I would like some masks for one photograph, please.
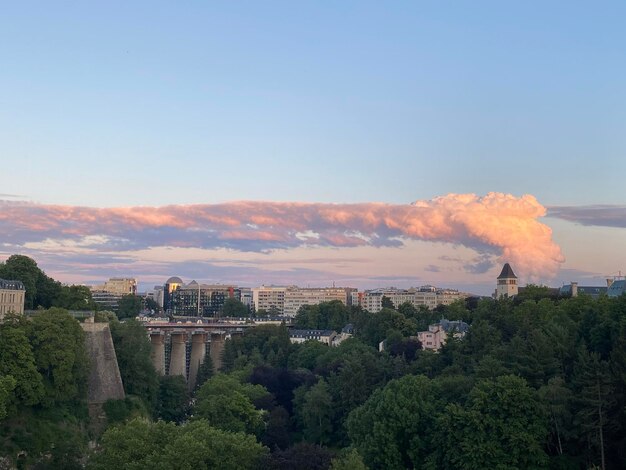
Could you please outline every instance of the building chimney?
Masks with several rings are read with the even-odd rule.
[[[577,297],[578,293],[578,283],[576,282],[571,282],[571,296],[573,297]]]
[[[614,279],[608,278],[606,279],[607,287],[607,288],[611,287],[612,283],[613,285]]]

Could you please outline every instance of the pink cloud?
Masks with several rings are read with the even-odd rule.
[[[216,204],[178,205],[155,207],[96,208],[9,202],[0,203],[0,242],[22,246],[26,243],[50,240],[77,239],[89,236],[102,236],[103,244],[99,249],[120,251],[162,246],[213,248],[224,247],[244,251],[262,251],[312,244],[323,246],[350,247],[366,245],[381,246],[400,246],[402,238],[453,243],[473,248],[480,252],[497,254],[503,260],[512,262],[520,272],[529,277],[544,277],[554,275],[564,260],[560,249],[552,239],[552,229],[538,220],[547,211],[531,194],[520,197],[499,193],[490,193],[482,197],[472,194],[453,194],[403,205],[378,203],[340,204],[241,201]],[[316,233],[320,237],[303,239],[299,234],[309,231]]]

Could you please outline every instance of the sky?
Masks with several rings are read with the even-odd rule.
[[[626,202],[623,191],[626,168],[626,34],[623,27],[626,5],[622,2],[274,2],[23,2],[5,2],[0,24],[0,261],[15,252],[32,256],[49,275],[68,283],[97,283],[111,276],[136,276],[144,288],[163,283],[169,276],[251,286],[262,284],[349,285],[362,288],[434,284],[488,295],[503,263],[509,261],[522,281],[558,286],[571,281],[596,285],[626,269]]]

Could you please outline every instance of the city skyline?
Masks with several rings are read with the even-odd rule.
[[[177,5],[139,1],[130,5],[8,4],[0,20],[0,60],[7,65],[0,77],[0,156],[0,261],[15,253],[33,256],[50,275],[65,282],[90,283],[117,275],[134,275],[147,285],[177,275],[190,279],[246,285],[291,283],[320,286],[340,283],[362,288],[435,284],[487,295],[503,262],[512,262],[522,281],[560,285],[574,281],[598,285],[626,268],[626,201],[621,190],[626,169],[626,92],[622,19],[626,6],[619,1],[595,5],[572,2],[505,4],[494,2],[458,2],[454,8],[430,2],[403,6],[350,1],[339,5],[266,3]],[[465,209],[445,213],[445,228],[432,235],[408,233],[402,218],[407,209],[469,194],[480,200],[492,193],[534,201],[530,212],[498,230],[493,223],[501,205],[488,206],[489,233],[480,233],[480,216],[458,222]],[[219,208],[234,208],[243,201],[261,214],[286,205],[326,210],[337,205],[354,208],[349,223],[329,225],[309,215],[310,228],[300,231],[296,208],[284,224],[255,231],[250,211],[233,226],[204,224],[152,225],[140,215],[200,211],[206,218]],[[392,221],[372,225],[354,214],[377,205],[392,207]],[[134,220],[132,227],[124,227],[125,213]]]

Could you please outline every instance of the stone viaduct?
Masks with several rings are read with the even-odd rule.
[[[150,338],[152,348],[151,353],[152,362],[159,375],[182,375],[186,380],[190,391],[195,388],[198,371],[206,356],[210,356],[215,372],[222,366],[222,355],[226,338],[235,334],[241,334],[247,325],[241,325],[221,323],[166,323],[156,324],[144,323]]]

